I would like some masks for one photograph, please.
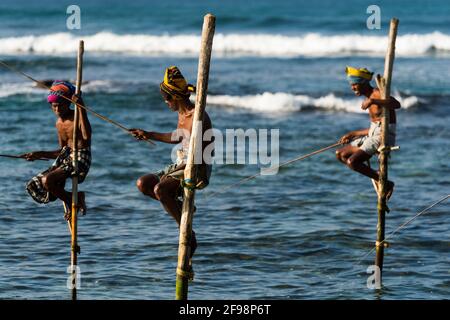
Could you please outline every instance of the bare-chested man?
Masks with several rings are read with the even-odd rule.
[[[63,201],[65,212],[64,219],[69,220],[71,216],[71,202],[72,194],[64,190],[66,179],[72,176],[73,172],[73,156],[72,152],[73,144],[74,116],[74,110],[69,109],[71,102],[61,97],[64,96],[75,101],[80,105],[84,105],[82,98],[75,95],[75,87],[70,83],[66,81],[54,81],[47,99],[57,117],[56,126],[60,148],[54,151],[37,151],[21,155],[25,158],[30,161],[42,158],[56,159],[50,168],[34,177],[27,184],[27,190],[34,200],[39,203],[47,203],[59,199]],[[77,106],[79,114],[78,143],[78,182],[82,184],[88,173],[91,162],[91,126],[86,113],[85,109]],[[85,198],[83,192],[79,192],[79,204],[81,213],[86,213]]]
[[[194,104],[189,100],[190,93],[195,90],[193,86],[188,84],[177,67],[172,66],[166,69],[165,73],[164,80],[160,85],[160,91],[165,102],[172,111],[178,112],[178,120],[177,131],[166,133],[150,132],[139,129],[129,129],[137,139],[149,139],[166,143],[175,144],[181,143],[182,148],[177,151],[177,162],[170,165],[158,172],[140,177],[137,181],[137,188],[144,194],[156,200],[160,201],[165,210],[175,219],[179,228],[181,220],[182,201],[179,199],[182,195],[182,187],[183,175],[189,148],[190,135],[192,131],[194,110]],[[211,173],[211,163],[202,158],[202,163],[198,168],[198,179],[196,185],[197,189],[202,189],[208,185]],[[205,111],[202,126],[203,133],[207,130],[212,128],[211,120]],[[196,249],[197,243],[195,234],[193,230],[191,245],[191,259]],[[213,142],[203,142],[203,151],[208,145]]]
[[[364,68],[358,69],[347,67],[346,71],[348,80],[356,96],[364,96],[366,97],[361,106],[362,110],[369,110],[369,115],[371,123],[370,128],[352,131],[343,136],[339,141],[343,143],[351,143],[337,150],[336,155],[337,159],[352,169],[378,182],[379,180],[379,173],[370,168],[366,163],[372,156],[377,153],[381,142],[381,124],[382,106],[389,106],[390,120],[388,134],[387,144],[391,146],[395,145],[396,125],[396,114],[395,109],[401,108],[400,104],[395,98],[391,97],[387,100],[382,100],[380,92],[377,88],[373,88],[370,83],[373,73]],[[393,192],[394,184],[392,181],[387,181],[387,198],[389,199]]]

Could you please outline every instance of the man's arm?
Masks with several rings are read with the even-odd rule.
[[[402,107],[401,106],[398,100],[391,96],[389,99],[381,99],[373,98],[367,99],[363,102],[362,106],[362,110],[366,110],[368,108],[373,104],[377,105],[381,107],[383,106],[387,106],[394,109],[398,109]]]
[[[92,130],[90,123],[88,118],[86,109],[78,106],[77,105],[74,107],[78,108],[79,118],[80,121],[79,124],[83,139],[85,140],[89,140],[91,138]],[[73,101],[82,106],[84,106],[84,102],[82,98],[77,96],[78,95],[74,95],[72,98]]]
[[[351,142],[354,139],[359,137],[368,135],[369,129],[369,128],[365,129],[364,129],[352,131],[346,134],[340,138],[339,142],[342,143],[346,144]]]
[[[182,140],[182,136],[181,138],[180,136],[178,140],[173,140],[173,132],[167,133],[150,132],[140,129],[129,129],[129,130],[136,139],[141,140],[153,140],[171,144],[177,144],[181,142]]]
[[[56,159],[61,151],[61,149],[57,149],[59,150],[51,151],[36,151],[20,155],[20,157],[24,158],[29,161],[32,161],[43,158],[52,159]]]
[[[385,100],[381,99],[372,99],[372,103],[381,106],[387,106],[394,109],[398,109],[402,107],[401,106],[400,102],[393,97],[391,96],[390,98]]]

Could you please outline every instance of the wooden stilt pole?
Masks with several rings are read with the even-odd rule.
[[[78,195],[78,138],[77,133],[79,125],[79,113],[78,106],[75,106],[74,111],[73,147],[73,165],[75,174],[72,178],[72,197],[71,220],[71,264],[72,286],[72,300],[77,300],[77,288],[76,290],[77,282],[77,255],[78,251],[77,232]],[[80,39],[77,60],[77,69],[76,92],[77,96],[81,93],[82,73],[84,46],[84,42]]]
[[[378,207],[377,205],[378,214],[376,250],[375,265],[379,268],[380,276],[379,278],[381,282],[384,254],[384,246],[383,242],[385,238],[385,215],[388,210],[387,205],[387,199],[386,195],[387,191],[388,171],[388,159],[390,150],[387,141],[390,118],[389,117],[390,112],[389,107],[382,107],[381,141],[380,146],[379,164],[380,176],[379,182]],[[398,19],[393,18],[390,23],[389,39],[388,48],[385,60],[384,76],[377,75],[377,84],[381,94],[381,99],[389,99],[393,65],[395,53],[395,46],[398,24],[399,23]]]
[[[198,124],[202,122],[205,108],[211,56],[212,46],[215,27],[215,15],[207,14],[204,19],[198,69],[197,82],[197,92],[193,122],[193,127],[190,139],[189,153],[184,174],[185,182],[192,181],[195,183],[197,175],[197,165],[194,164],[194,157],[198,148],[202,148],[202,145],[197,145],[197,137],[203,134],[201,128]],[[178,262],[176,276],[176,300],[187,300],[188,294],[188,285],[190,268],[189,261],[190,258],[193,214],[195,190],[190,188],[185,187],[179,238]]]

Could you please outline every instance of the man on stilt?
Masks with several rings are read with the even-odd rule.
[[[63,97],[69,98],[81,105],[84,105],[82,98],[75,95],[75,87],[70,83],[66,81],[54,81],[47,99],[57,117],[56,125],[60,149],[53,151],[36,151],[22,155],[26,160],[33,161],[40,158],[45,158],[56,159],[52,166],[43,172],[32,178],[27,184],[27,190],[33,199],[39,203],[48,203],[58,199],[62,200],[65,210],[64,218],[69,222],[71,217],[71,211],[72,193],[64,190],[66,180],[72,176],[73,172],[73,151],[74,110],[69,109],[71,102]],[[82,183],[88,174],[91,163],[91,126],[85,109],[76,106],[78,109],[80,117],[78,131],[78,182]],[[78,195],[80,213],[85,214],[86,212],[85,197],[84,192],[79,192]]]
[[[366,163],[374,154],[378,153],[381,141],[381,118],[383,105],[389,107],[390,119],[387,145],[394,146],[396,134],[396,114],[395,110],[401,107],[399,102],[391,96],[388,100],[382,100],[379,89],[372,87],[370,83],[372,79],[373,73],[364,68],[358,69],[351,67],[347,67],[346,72],[349,83],[356,96],[364,96],[366,97],[362,104],[361,109],[369,111],[370,122],[370,128],[350,132],[341,137],[340,142],[348,144],[336,151],[336,156],[338,160],[345,164],[350,168],[374,180],[379,183],[379,173],[369,167]],[[387,198],[389,199],[393,192],[394,184],[392,181],[387,181]]]
[[[171,110],[178,113],[178,125],[175,131],[167,133],[150,132],[139,129],[130,129],[131,133],[138,139],[143,140],[153,140],[173,144],[177,144],[181,143],[181,147],[177,152],[177,159],[176,163],[171,164],[160,171],[142,176],[137,181],[137,187],[143,194],[161,202],[162,206],[175,220],[180,228],[182,209],[182,201],[183,189],[184,171],[188,154],[191,134],[193,125],[193,119],[195,107],[193,103],[189,100],[190,93],[196,91],[192,85],[188,84],[178,68],[173,66],[166,69],[163,82],[160,85],[160,92],[165,102]],[[205,188],[209,183],[212,167],[210,162],[207,164],[202,156],[202,162],[198,168],[196,188],[201,189]],[[202,127],[202,133],[212,128],[212,123],[207,113],[205,111]],[[196,235],[192,230],[191,251],[190,258],[191,260],[197,247]],[[202,155],[206,147],[214,142],[209,142],[202,141]]]

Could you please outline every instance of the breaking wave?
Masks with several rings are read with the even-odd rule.
[[[276,112],[295,112],[303,110],[318,109],[334,111],[342,111],[356,113],[362,113],[367,112],[360,109],[362,98],[344,98],[338,97],[331,93],[320,97],[315,97],[307,95],[298,95],[282,92],[271,93],[265,92],[260,94],[235,96],[231,95],[208,95],[207,100],[208,105],[239,109],[246,109],[252,111],[271,113]],[[29,83],[8,83],[0,84],[0,99],[18,95],[31,95],[36,96],[41,95],[44,102],[47,94],[46,89],[38,88],[31,82]],[[102,93],[106,94],[123,92],[129,90],[126,84],[120,87],[116,82],[108,80],[93,80],[83,84],[83,90],[86,94],[93,93]],[[404,110],[417,105],[425,100],[414,95],[405,97],[401,97],[398,93],[394,95],[400,102]],[[195,101],[195,94],[191,99]]]
[[[58,33],[36,36],[32,35],[17,37],[0,38],[0,54],[33,54],[31,53],[62,55],[75,52],[78,47],[79,38],[85,40],[85,47],[88,52],[109,53],[123,53],[147,55],[183,55],[190,56],[198,54],[200,43],[200,36],[192,34],[164,35],[129,34],[120,35],[109,32],[101,32],[96,34],[80,37],[67,33]],[[275,57],[318,56],[339,56],[352,54],[381,56],[385,54],[388,39],[384,36],[376,36],[352,34],[334,35],[325,35],[318,33],[309,33],[297,36],[289,36],[273,34],[218,34],[214,36],[214,54],[221,56],[252,56]],[[446,53],[450,52],[450,35],[436,31],[432,33],[422,34],[408,34],[397,36],[396,53],[399,56],[419,56],[441,52]]]
[[[366,113],[361,108],[362,98],[344,99],[331,94],[316,98],[306,95],[295,95],[281,92],[273,93],[265,92],[265,93],[254,95],[235,96],[225,95],[209,95],[207,99],[208,105],[216,105],[226,107],[247,109],[262,112],[295,112],[304,109],[318,109],[350,112],[355,113]],[[402,108],[407,109],[416,105],[420,102],[418,97],[415,96],[403,97],[395,96],[400,101]]]

